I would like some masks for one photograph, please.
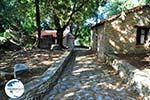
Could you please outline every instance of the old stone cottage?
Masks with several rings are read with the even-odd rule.
[[[98,52],[98,56],[102,58],[105,53],[118,54],[127,54],[149,52],[150,50],[149,44],[150,42],[150,6],[148,5],[142,5],[144,6],[139,6],[128,10],[117,15],[111,17],[106,20],[102,21],[94,26],[92,28],[92,48],[93,50]],[[146,44],[147,42],[148,44],[148,45]]]
[[[52,43],[53,44],[56,44],[57,40],[56,42],[57,38],[56,40],[57,36],[56,33],[57,35],[57,30],[41,30],[41,35],[40,48],[46,49],[51,48]],[[73,49],[74,47],[74,37],[70,32],[65,30],[63,34],[63,45],[70,49]],[[37,36],[37,31],[36,34]]]

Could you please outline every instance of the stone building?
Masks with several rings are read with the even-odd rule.
[[[103,57],[105,53],[118,54],[133,54],[148,52],[150,51],[150,46],[149,48],[150,42],[150,6],[148,5],[142,5],[144,6],[139,6],[128,10],[117,15],[115,15],[111,17],[106,20],[102,21],[94,26],[93,26],[91,31],[93,35],[92,36],[92,49],[98,53],[98,56],[103,58]],[[146,44],[147,43],[149,44]]]
[[[56,44],[57,40],[56,37],[57,39],[57,34],[56,36],[57,31],[55,30],[41,30],[41,35],[40,48],[46,49],[51,48],[52,43],[53,44]],[[74,47],[74,37],[70,32],[65,30],[63,34],[63,45],[70,49],[73,49]],[[37,35],[37,32],[36,33]]]

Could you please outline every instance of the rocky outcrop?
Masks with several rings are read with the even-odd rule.
[[[127,62],[124,61],[119,59],[117,56],[109,54],[106,54],[106,62],[112,66],[115,70],[119,72],[119,76],[128,82],[128,83],[131,87],[131,89],[136,91],[140,96],[144,97],[145,100],[150,99],[150,74],[143,72],[138,69],[132,65]]]

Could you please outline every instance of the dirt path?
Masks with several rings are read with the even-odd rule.
[[[92,55],[80,56],[79,55],[76,59],[76,62],[74,66],[73,67],[69,66],[66,69],[64,73],[55,86],[49,93],[48,92],[44,98],[44,100],[140,100],[136,95],[136,94],[129,89],[127,85],[123,83],[123,82],[113,70],[110,66],[103,64],[98,64],[97,62],[94,54],[90,54]]]

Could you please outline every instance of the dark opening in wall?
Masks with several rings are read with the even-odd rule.
[[[150,39],[150,27],[142,26],[136,26],[137,30],[136,35],[136,45],[144,45],[148,39],[149,37]]]

